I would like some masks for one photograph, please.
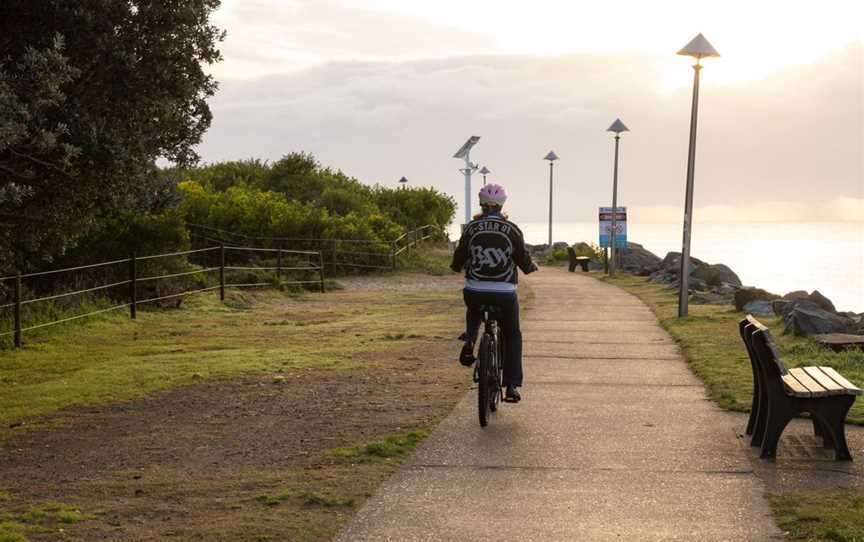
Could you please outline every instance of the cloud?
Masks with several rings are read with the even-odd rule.
[[[250,78],[267,74],[291,72],[320,63],[344,60],[391,60],[485,52],[492,48],[491,36],[425,21],[418,17],[385,12],[344,5],[336,0],[224,0],[223,6],[214,17],[215,23],[229,31],[222,49],[226,62],[213,68],[213,73],[220,79]]]
[[[199,150],[207,160],[253,157],[275,159],[293,150],[313,151],[323,163],[340,168],[366,182],[391,184],[404,175],[414,184],[433,185],[462,199],[461,164],[450,157],[469,135],[483,136],[471,158],[492,170],[491,178],[509,186],[512,215],[522,220],[545,220],[548,202],[548,166],[541,158],[552,148],[562,159],[556,163],[555,217],[567,222],[593,220],[597,206],[611,202],[612,138],[604,129],[619,115],[632,131],[622,136],[619,202],[632,206],[680,209],[685,179],[690,101],[690,90],[659,94],[655,89],[664,69],[661,59],[649,56],[583,55],[540,57],[485,55],[432,60],[389,62],[332,62],[293,73],[243,80],[227,80],[211,104],[215,121]],[[695,205],[719,216],[731,216],[738,209],[754,209],[746,216],[758,216],[760,208],[774,216],[805,220],[813,207],[835,209],[814,214],[861,217],[860,199],[864,198],[861,43],[814,65],[792,69],[747,86],[714,86],[706,67],[701,99],[696,170]],[[769,202],[790,202],[797,205],[775,207]]]

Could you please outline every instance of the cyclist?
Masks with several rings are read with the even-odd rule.
[[[519,323],[519,310],[517,292],[517,267],[527,274],[538,269],[526,249],[521,230],[502,214],[502,207],[508,196],[503,186],[489,183],[480,190],[479,197],[482,213],[476,216],[465,228],[455,251],[451,265],[452,270],[458,272],[465,266],[465,284],[463,295],[467,308],[465,342],[460,355],[460,364],[470,367],[474,362],[474,346],[482,316],[480,309],[482,305],[494,305],[500,308],[500,323],[504,337],[505,355],[503,362],[503,382],[506,387],[505,402],[518,402],[522,398],[517,390],[522,384],[522,338]]]

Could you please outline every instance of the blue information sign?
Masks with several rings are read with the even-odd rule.
[[[601,248],[608,248],[610,245],[610,235],[612,224],[613,211],[612,207],[599,207],[599,243]],[[627,248],[627,214],[626,207],[617,207],[615,215],[616,226],[615,239],[616,248]]]

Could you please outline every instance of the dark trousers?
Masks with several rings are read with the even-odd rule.
[[[519,305],[516,293],[480,292],[463,288],[463,297],[467,307],[466,318],[466,330],[468,337],[472,342],[476,342],[478,331],[482,317],[480,309],[481,305],[493,305],[498,307],[500,311],[499,320],[504,339],[505,349],[505,358],[503,362],[503,380],[505,386],[521,386],[523,378],[522,365],[522,337],[519,322]]]

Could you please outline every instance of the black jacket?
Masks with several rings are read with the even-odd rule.
[[[527,274],[536,270],[537,268],[526,249],[522,232],[516,225],[497,214],[483,216],[470,222],[464,230],[452,259],[451,270],[458,272],[465,266],[465,275],[467,279],[479,281],[518,283],[516,266]]]

